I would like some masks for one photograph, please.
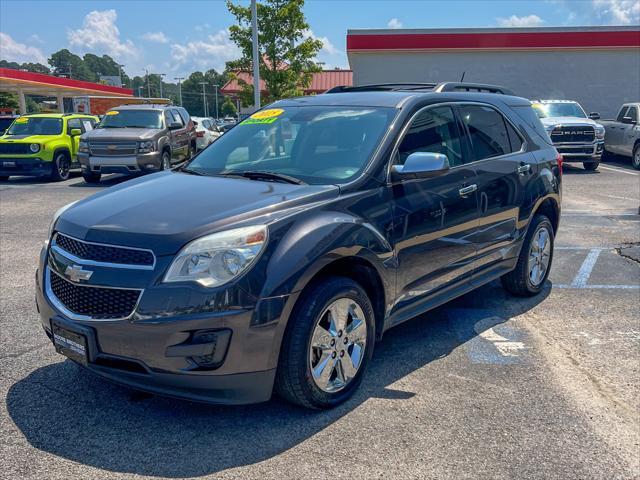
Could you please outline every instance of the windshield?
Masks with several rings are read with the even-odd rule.
[[[13,121],[13,118],[0,118],[0,134],[1,134],[10,126]]]
[[[207,175],[239,174],[258,171],[284,175],[312,184],[325,184],[346,183],[364,169],[395,114],[395,109],[374,107],[349,107],[303,106],[280,109],[276,108],[259,111],[230,130],[196,157],[187,167],[189,171]]]
[[[6,132],[7,135],[57,135],[62,133],[62,120],[59,118],[35,117],[18,117],[12,124]]]
[[[97,128],[148,128],[159,129],[163,128],[162,123],[162,116],[160,111],[154,110],[112,110],[106,113]]]
[[[568,117],[587,118],[586,114],[579,104],[575,103],[533,103],[532,105],[539,118],[556,117]]]

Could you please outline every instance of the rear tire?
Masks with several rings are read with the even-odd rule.
[[[554,243],[554,233],[552,225],[550,221],[545,215],[539,214],[534,216],[529,227],[522,246],[516,267],[513,271],[501,277],[501,281],[504,288],[511,293],[517,296],[528,297],[536,295],[542,290],[547,279],[552,266]],[[545,247],[541,250],[546,252],[546,265],[544,271],[541,276],[539,269],[537,275],[534,275],[534,267],[541,264],[534,259],[540,259],[545,262],[544,255],[539,255],[540,235],[541,232],[546,232],[548,244],[548,251]]]
[[[584,162],[583,165],[584,169],[588,171],[596,171],[598,168],[600,162],[598,161],[596,162]]]
[[[67,152],[55,152],[52,164],[52,171],[50,177],[52,181],[63,181],[68,179],[70,174],[70,158]]]
[[[99,183],[101,178],[101,173],[87,172],[83,172],[82,175],[86,183]]]
[[[351,279],[343,277],[329,277],[315,284],[302,294],[292,313],[282,342],[274,389],[283,398],[293,403],[312,409],[325,409],[332,408],[347,400],[358,388],[372,354],[375,340],[375,325],[373,307],[363,288]]]
[[[632,155],[632,165],[634,169],[640,170],[640,143],[639,143],[634,146],[634,147]]]

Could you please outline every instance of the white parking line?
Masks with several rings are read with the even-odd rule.
[[[616,289],[631,290],[640,289],[640,285],[584,285],[578,286],[563,284],[553,284],[553,288],[566,289]]]
[[[573,280],[571,284],[572,288],[582,288],[586,286],[592,271],[601,252],[601,249],[591,249],[584,261],[579,271]]]
[[[627,170],[615,168],[613,167],[600,165],[599,168],[606,170],[614,171],[616,172],[623,173],[636,176],[640,175],[640,174],[635,172],[631,172]]]

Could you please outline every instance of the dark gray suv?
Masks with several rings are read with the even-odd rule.
[[[37,302],[43,326],[58,351],[106,378],[146,391],[215,403],[248,403],[268,400],[274,390],[290,401],[312,408],[331,408],[351,396],[360,384],[376,343],[387,329],[498,278],[514,295],[533,296],[543,289],[552,264],[554,239],[560,218],[562,162],[528,100],[500,93],[497,87],[451,83],[440,85],[382,85],[338,89],[331,93],[276,102],[243,121],[193,159],[179,168],[128,181],[64,208],[53,220],[49,240],[42,250],[37,278]]]
[[[82,135],[80,140],[78,156],[85,181],[92,183],[99,181],[103,173],[113,173],[136,174],[168,169],[172,164],[190,159],[196,151],[196,128],[188,113],[184,108],[171,105],[134,104],[125,105],[109,110],[95,129]]]

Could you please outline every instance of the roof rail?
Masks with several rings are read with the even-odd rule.
[[[379,91],[389,91],[426,90],[430,91],[438,85],[435,83],[415,83],[390,83],[374,84],[358,86],[337,86],[330,89],[323,93],[335,93],[356,92]]]
[[[508,95],[515,95],[511,90],[501,86],[495,85],[464,82],[441,82],[432,90],[435,92],[449,92],[456,91],[479,92],[494,93]]]

